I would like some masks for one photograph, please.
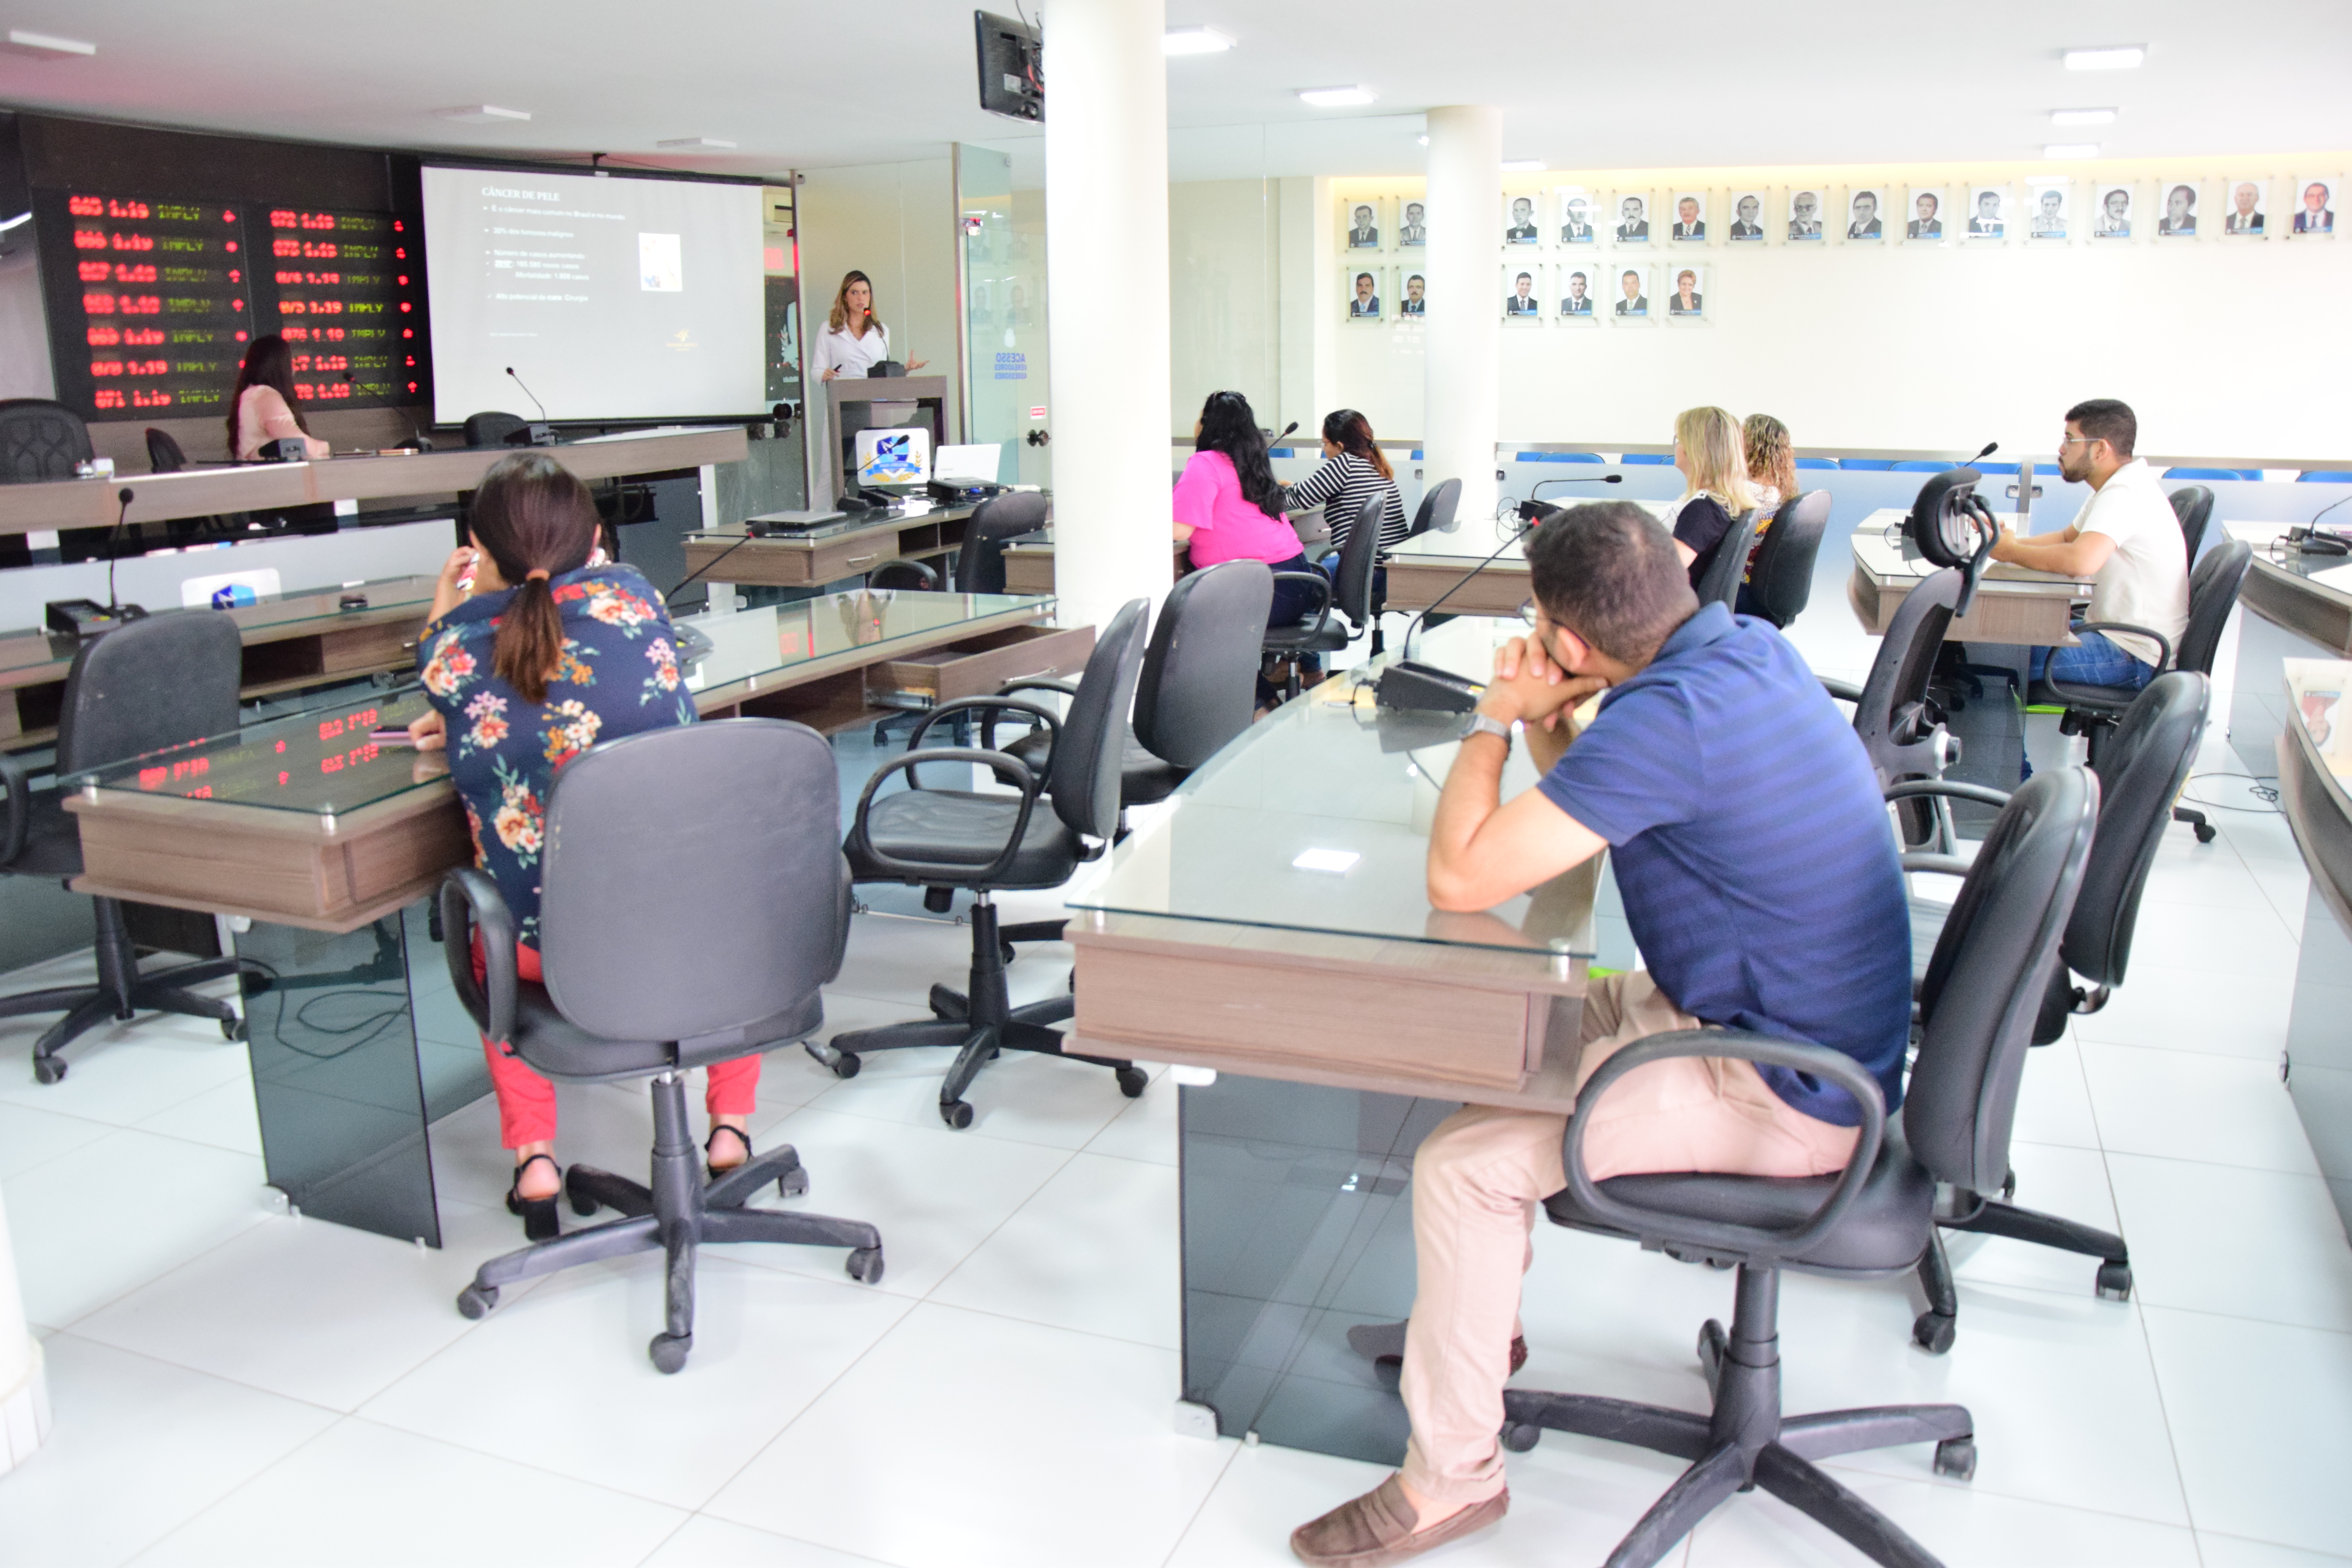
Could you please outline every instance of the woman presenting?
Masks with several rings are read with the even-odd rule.
[[[845,276],[829,311],[825,326],[812,346],[810,372],[820,384],[845,376],[865,378],[871,366],[889,359],[888,329],[874,315],[872,281],[862,271],[851,270]],[[835,471],[838,440],[830,428],[830,397],[821,393],[808,399],[804,416],[814,444],[822,482],[811,486],[812,505],[819,494],[829,497],[838,493]],[[929,362],[912,359],[905,366],[909,374],[923,368]]]

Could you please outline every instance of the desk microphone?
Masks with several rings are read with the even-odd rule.
[[[530,446],[544,446],[554,444],[554,439],[544,405],[523,382],[512,366],[507,366],[505,372],[537,406],[540,416],[540,421],[526,426]]]
[[[1376,703],[1389,708],[1464,713],[1475,708],[1483,684],[1410,658],[1413,636],[1429,616],[1529,531],[1525,526],[1512,531],[1495,550],[1415,616],[1408,626],[1401,644],[1406,656],[1383,671],[1376,686]]]
[[[109,561],[109,602],[103,607],[86,598],[45,603],[46,625],[53,631],[77,637],[95,637],[131,619],[143,617],[147,613],[141,605],[121,605],[116,595],[115,575],[118,542],[135,493],[131,487],[124,486],[118,490],[120,511],[106,544]]]
[[[1299,422],[1294,420],[1279,433],[1273,437],[1267,445],[1272,446],[1279,443],[1299,428]]]
[[[1535,493],[1549,484],[1593,483],[1618,484],[1623,481],[1622,474],[1610,474],[1605,476],[1549,479],[1538,481],[1531,489],[1529,499],[1519,504],[1517,510],[1522,520],[1530,524],[1539,522],[1549,516],[1557,514],[1562,508],[1543,506],[1535,500]]]
[[[1972,466],[1980,459],[1998,451],[1999,442],[1988,442],[1979,452],[1960,466],[1964,467]]]

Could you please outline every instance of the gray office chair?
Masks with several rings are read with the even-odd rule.
[[[2139,901],[2174,802],[2188,776],[2209,714],[2210,681],[2199,672],[2175,671],[2156,678],[2127,710],[2095,770],[2101,784],[2096,835],[2073,912],[2032,1030],[2033,1045],[2049,1045],[2063,1037],[2070,1015],[2097,1012],[2125,977]],[[2014,1178],[2006,1178],[1995,1198],[1981,1191],[1956,1193],[1950,1214],[1937,1217],[1940,1227],[2010,1237],[2100,1259],[2094,1287],[2102,1297],[2127,1300],[2134,1281],[2124,1238],[2085,1225],[2013,1205]],[[1954,1339],[1958,1296],[1940,1236],[1918,1267],[1928,1306],[1914,1323],[1914,1340],[1933,1354],[1947,1351]],[[1955,794],[1990,804],[2006,804],[2007,795],[1976,786],[1930,781],[1897,786],[1897,794]],[[1932,855],[1906,855],[1906,870],[1966,874],[1960,862]],[[1914,898],[1915,950],[1942,916],[1937,907]]]
[[[1701,606],[1718,602],[1730,609],[1735,604],[1763,515],[1761,509],[1749,508],[1733,519],[1731,528],[1722,539],[1694,588]]]
[[[1432,531],[1444,531],[1453,524],[1458,508],[1461,482],[1458,479],[1444,480],[1426,491],[1407,531],[1408,539]]]
[[[2222,631],[2237,602],[2251,564],[2251,548],[2244,541],[2225,540],[2210,551],[2190,571],[2189,619],[2177,648],[2153,629],[2116,623],[2079,622],[2074,630],[2132,631],[2157,642],[2161,654],[2158,666],[2210,675]],[[2138,694],[2133,689],[2096,687],[2048,679],[2035,684],[2032,700],[2063,707],[2061,731],[2084,735],[2092,765],[2096,768],[2108,737]],[[2190,823],[2200,843],[2211,842],[2217,833],[2200,811],[2176,806],[2172,819]]]
[[[1930,698],[1928,689],[1962,585],[1962,573],[1950,567],[1931,574],[1908,591],[1890,621],[1865,683],[1862,687],[1823,677],[1822,684],[1832,696],[1855,704],[1854,724],[1884,791],[1902,782],[1938,778],[1960,755],[1959,741],[1945,727],[1944,715]],[[1949,838],[1948,814],[1927,800],[1906,800],[1897,808],[1906,845]]]
[[[1633,1240],[1682,1261],[1738,1268],[1733,1323],[1703,1326],[1697,1350],[1711,1392],[1709,1415],[1604,1397],[1507,1389],[1505,1446],[1524,1452],[1548,1429],[1628,1443],[1693,1462],[1610,1554],[1610,1568],[1647,1568],[1732,1493],[1759,1486],[1891,1568],[1929,1568],[1937,1560],[1817,1462],[1839,1455],[1933,1441],[1937,1472],[1967,1480],[1976,1466],[1972,1416],[1963,1405],[1932,1405],[1851,1409],[1792,1417],[1782,1415],[1777,1330],[1779,1275],[1784,1268],[1845,1278],[1883,1277],[1913,1269],[1934,1239],[1936,1183],[1978,1192],[2006,1173],[2016,1093],[2034,1018],[2090,854],[2098,786],[2084,770],[2066,768],[2034,777],[2004,809],[1969,872],[1920,989],[1921,1040],[1899,1128],[1889,1126],[1876,1081],[1843,1053],[1748,1031],[1706,1029],[1648,1037],[1612,1055],[1581,1090],[1563,1145],[1570,1187],[1545,1201],[1552,1223]],[[1840,1175],[1801,1179],[1685,1173],[1589,1178],[1580,1150],[1593,1111],[1612,1084],[1653,1060],[1688,1056],[1742,1058],[1796,1068],[1838,1084],[1859,1101],[1864,1117],[1853,1163]]]
[[[1046,527],[1049,506],[1045,494],[1018,490],[994,496],[977,508],[966,522],[962,541],[958,550],[952,586],[957,593],[1005,593],[1004,541]]]
[[[2181,528],[2188,554],[2188,564],[2193,569],[2202,547],[2215,498],[2213,490],[2204,485],[2188,485],[2170,492],[2168,499]]]
[[[908,558],[891,558],[879,563],[866,574],[866,585],[868,589],[914,591],[940,591],[941,584],[938,571],[928,563]]]
[[[0,399],[0,484],[75,479],[77,465],[90,460],[94,455],[86,423],[72,409],[54,400],[38,398]]]
[[[179,612],[132,621],[79,647],[66,679],[54,770],[61,777],[211,736],[232,734],[238,729],[241,638],[231,618],[209,613]],[[37,1081],[49,1085],[63,1079],[68,1064],[57,1053],[90,1028],[152,1010],[215,1019],[228,1039],[244,1038],[244,1025],[232,1005],[198,995],[186,987],[239,973],[239,960],[223,957],[142,973],[121,900],[93,897],[97,985],[47,989],[0,999],[0,1018],[57,1011],[66,1015],[37,1039],[32,1057]],[[55,788],[35,794],[21,759],[0,753],[0,783],[6,794],[5,840],[0,843],[0,873],[68,880],[83,871],[78,825]]]
[[[1057,889],[1083,863],[1102,856],[1117,831],[1124,753],[1122,733],[1140,669],[1146,601],[1123,605],[1099,635],[1066,715],[1005,697],[964,700],[932,710],[910,740],[908,752],[877,769],[861,794],[845,850],[857,881],[897,881],[925,888],[927,904],[943,911],[955,889],[971,889],[971,962],[966,993],[934,985],[929,995],[934,1019],[840,1034],[810,1053],[843,1079],[856,1077],[866,1052],[954,1045],[960,1051],[940,1090],[940,1114],[951,1129],[970,1126],[973,1110],[961,1097],[981,1068],[1004,1049],[1065,1056],[1114,1069],[1120,1090],[1131,1099],[1143,1093],[1149,1077],[1129,1063],[1066,1052],[1063,1035],[1048,1026],[1072,1016],[1067,996],[1016,1008],[1009,1003],[998,914],[991,896],[995,890]],[[1004,752],[958,747],[919,749],[931,723],[975,710],[1025,710],[1052,731],[1051,761],[1044,776]],[[920,765],[985,766],[1017,795],[924,787],[916,772]],[[885,780],[906,772],[908,788],[887,795],[877,794]]]
[[[464,440],[467,447],[475,448],[523,444],[516,438],[527,436],[528,423],[518,416],[499,411],[484,411],[468,416],[463,423]]]
[[[169,432],[157,427],[147,427],[144,432],[144,442],[150,459],[152,473],[162,474],[179,472],[186,468],[185,451]]]
[[[667,1252],[667,1321],[647,1349],[657,1370],[677,1373],[692,1347],[696,1249],[705,1244],[747,1242],[848,1247],[848,1274],[870,1285],[883,1275],[882,1237],[866,1223],[743,1206],[771,1182],[787,1194],[807,1191],[795,1151],[780,1145],[708,1182],[687,1116],[686,1072],[814,1035],[823,1025],[822,984],[837,974],[846,943],[851,884],[835,838],[839,784],[829,743],[804,725],[748,718],[646,731],[593,747],[564,767],[548,798],[540,934],[543,985],[517,977],[515,922],[491,878],[471,868],[450,872],[438,895],[451,986],[478,1028],[549,1078],[586,1083],[650,1079],[655,1132],[648,1184],[575,1163],[565,1174],[565,1194],[578,1215],[609,1206],[625,1216],[489,1259],[457,1300],[467,1319],[486,1316],[506,1285],[589,1262],[646,1251]],[[478,936],[485,971],[478,983],[472,958]]]
[[[1832,499],[1827,490],[1813,490],[1794,496],[1780,503],[1756,552],[1748,573],[1748,601],[1753,612],[1783,630],[1808,606],[1821,541],[1830,516]]]
[[[1344,651],[1353,640],[1375,625],[1372,599],[1381,521],[1387,498],[1384,490],[1365,500],[1342,548],[1334,577],[1327,580],[1319,572],[1278,572],[1272,574],[1275,584],[1295,583],[1307,590],[1315,606],[1297,620],[1264,627],[1260,647],[1267,659],[1288,661],[1285,696],[1296,699],[1304,688],[1300,671],[1307,661],[1325,654]],[[1334,620],[1335,609],[1345,621]]]

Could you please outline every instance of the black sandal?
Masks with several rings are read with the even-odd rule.
[[[550,1154],[541,1153],[533,1155],[515,1167],[515,1178],[506,1196],[506,1205],[510,1213],[521,1217],[527,1240],[534,1243],[556,1238],[561,1234],[556,1195],[541,1198],[524,1198],[520,1194],[520,1176],[535,1163],[545,1161],[557,1172],[560,1191],[562,1173]]]
[[[752,1145],[747,1132],[732,1127],[721,1125],[713,1128],[705,1142],[707,1178],[714,1182],[740,1168],[753,1158]],[[721,1170],[709,1163],[711,1146],[721,1133],[732,1136],[741,1142],[744,1152],[744,1161]]]

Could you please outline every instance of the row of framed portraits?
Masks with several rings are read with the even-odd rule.
[[[1713,246],[1851,244],[1979,245],[2094,243],[2333,237],[2339,175],[2187,177],[2172,179],[2083,179],[2055,174],[2002,183],[1813,184],[1741,188],[1601,188],[1574,184],[1503,196],[1497,239],[1503,250],[1683,249]],[[1343,200],[1339,249],[1344,257],[1421,250],[1428,241],[1429,205],[1423,197],[1367,196]]]
[[[1506,262],[1499,271],[1498,310],[1506,322],[1537,324],[1549,318],[1570,325],[1645,325],[1657,319],[1695,322],[1707,319],[1711,268],[1702,261],[1665,262],[1612,258],[1609,262],[1541,261]],[[1342,275],[1343,314],[1350,323],[1365,325],[1423,320],[1425,314],[1425,274],[1412,266],[1350,266]]]

